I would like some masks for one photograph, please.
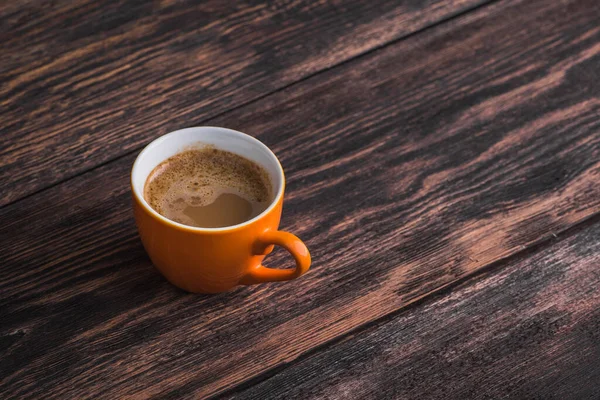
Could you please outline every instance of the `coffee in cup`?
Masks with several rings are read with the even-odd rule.
[[[237,154],[210,146],[186,150],[167,159],[154,168],[147,179],[144,189],[144,197],[153,209],[170,220],[190,226],[205,228],[218,228],[236,225],[252,219],[264,211],[272,201],[273,195],[267,172],[259,165]]]

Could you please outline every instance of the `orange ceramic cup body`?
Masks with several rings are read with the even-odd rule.
[[[297,278],[310,268],[310,254],[302,241],[292,234],[278,230],[282,210],[285,181],[283,170],[275,155],[263,144],[251,136],[229,129],[213,127],[197,127],[179,130],[160,137],[148,145],[138,156],[132,169],[131,178],[135,217],[142,242],[154,265],[171,283],[189,292],[204,293],[216,293],[226,291],[236,286],[275,281],[283,281]],[[153,210],[143,197],[144,186],[148,176],[159,163],[184,150],[207,144],[238,154],[259,164],[267,171],[273,188],[274,196],[269,207],[257,217],[238,225],[221,228],[199,228],[187,226],[167,219]],[[282,270],[269,268],[262,265],[263,258],[272,250],[273,245],[282,246],[291,253],[296,263],[295,268]]]

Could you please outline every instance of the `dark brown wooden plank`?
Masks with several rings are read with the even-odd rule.
[[[0,41],[2,48],[0,99],[1,104],[0,165],[0,206],[137,148],[154,136],[185,126],[193,126],[219,113],[250,101],[284,86],[487,1],[483,0],[425,0],[331,1],[285,0],[262,2],[251,0],[241,2],[221,1],[85,1],[72,2],[7,2],[0,6]]]
[[[8,398],[27,394],[53,398],[89,396],[111,398],[133,395],[200,396],[222,392],[278,366],[357,327],[395,311],[428,294],[600,212],[600,119],[598,115],[599,13],[592,0],[549,2],[540,0],[496,4],[318,76],[214,121],[255,134],[277,152],[287,172],[288,191],[282,227],[300,235],[312,250],[314,269],[296,283],[255,286],[212,297],[187,295],[171,287],[151,269],[136,234],[131,215],[128,176],[132,155],[0,210],[0,240],[5,261],[0,269],[0,317],[5,347],[2,354],[0,390]],[[282,252],[268,258],[272,266],[285,262]]]
[[[575,400],[600,398],[600,263],[600,222],[551,244],[535,254],[515,260],[476,279],[468,281],[448,294],[424,303],[376,326],[354,335],[341,342],[298,363],[262,383],[230,397],[237,399],[499,399],[540,399]]]

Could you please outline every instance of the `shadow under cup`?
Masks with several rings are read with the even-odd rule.
[[[310,265],[310,256],[304,244],[295,235],[277,230],[280,221],[285,183],[283,170],[276,156],[262,143],[249,135],[229,129],[213,127],[198,127],[179,130],[163,136],[150,143],[138,156],[132,168],[131,179],[135,217],[141,239],[153,263],[170,282],[186,291],[202,293],[215,293],[228,290],[240,284],[247,284],[294,279],[307,271]],[[208,145],[240,155],[262,166],[269,176],[274,196],[269,206],[257,216],[240,224],[221,228],[201,228],[184,225],[168,219],[151,208],[144,198],[144,188],[147,178],[158,164],[176,154],[203,145]],[[296,260],[296,268],[291,270],[277,270],[264,267],[260,264],[274,244],[286,248]]]

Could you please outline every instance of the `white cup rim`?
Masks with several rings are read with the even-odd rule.
[[[223,233],[242,228],[251,224],[259,220],[272,211],[276,206],[283,196],[285,187],[285,178],[283,169],[279,160],[268,146],[252,136],[238,131],[227,128],[210,126],[193,127],[185,128],[170,132],[155,139],[143,148],[136,158],[133,164],[130,175],[130,183],[133,194],[145,210],[161,221],[180,230],[194,232],[217,233]],[[141,188],[135,184],[135,178],[139,173],[141,160],[150,153],[165,142],[185,133],[199,132],[218,131],[239,137],[253,146],[257,147],[263,151],[276,166],[277,170],[277,178],[280,182],[271,182],[276,190],[276,193],[268,207],[258,215],[253,218],[238,224],[224,227],[214,228],[195,227],[176,222],[163,216],[152,208],[144,198],[143,193],[145,183],[149,174],[144,175],[143,183]],[[248,156],[241,152],[233,152],[246,157]],[[168,158],[160,159],[156,165]],[[229,151],[229,149],[216,146],[218,148]],[[202,139],[198,139],[197,143],[203,143]],[[273,178],[270,173],[270,178]]]

